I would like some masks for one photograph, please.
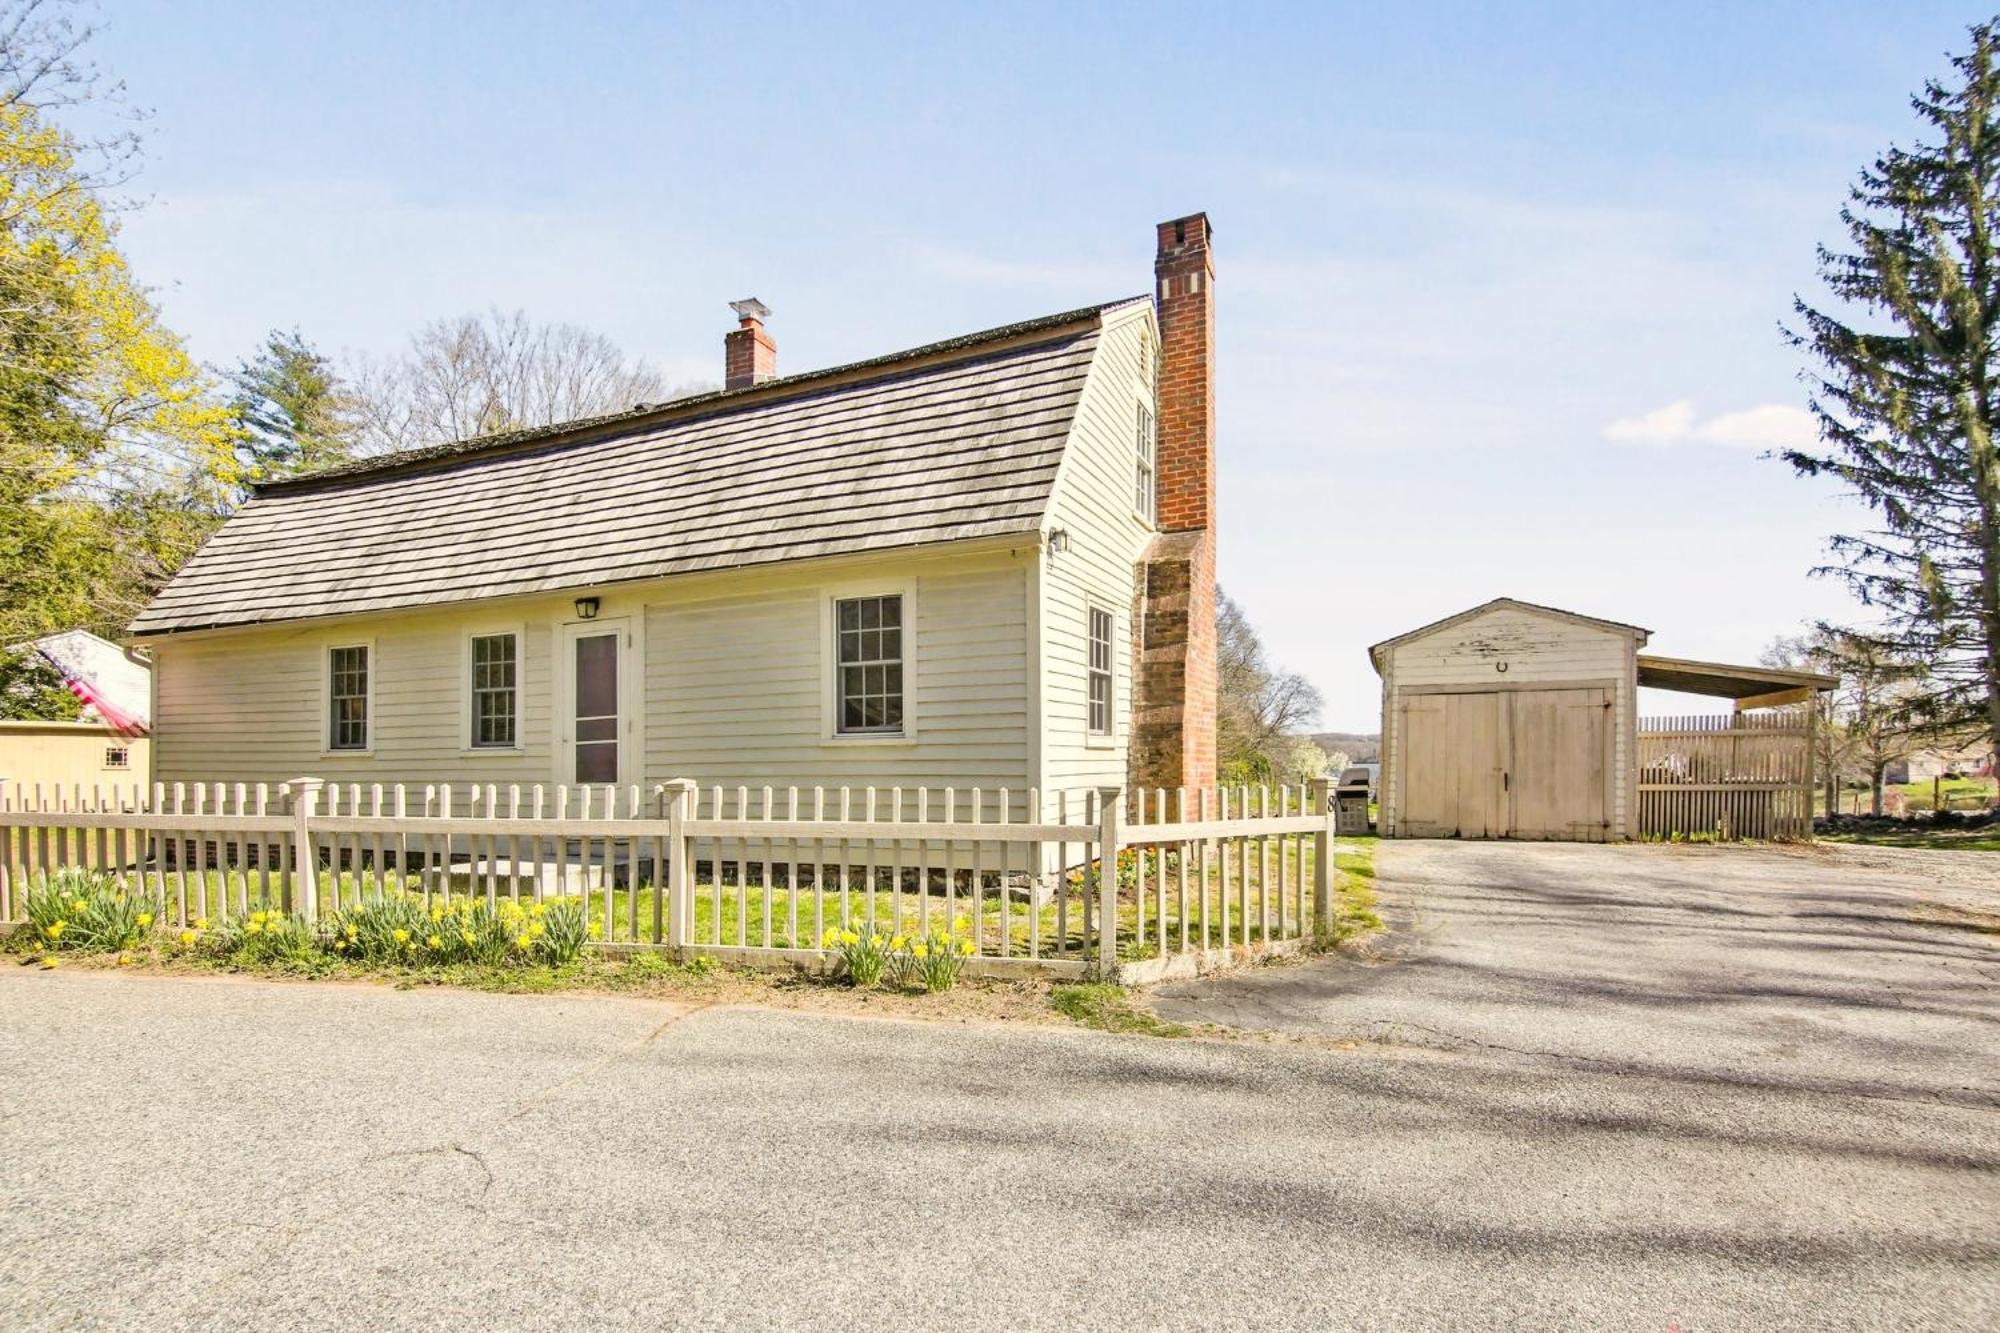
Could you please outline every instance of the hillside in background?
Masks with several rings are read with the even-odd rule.
[[[1378,733],[1315,733],[1311,739],[1323,749],[1331,753],[1337,751],[1347,753],[1350,763],[1365,763],[1380,762],[1380,742]]]

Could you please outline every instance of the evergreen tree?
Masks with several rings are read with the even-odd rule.
[[[1835,573],[1881,618],[1879,626],[1850,638],[1877,660],[1913,663],[1922,671],[1897,697],[1895,725],[1950,735],[1977,727],[2000,744],[2000,460],[1993,437],[2000,406],[1995,330],[2000,321],[2000,115],[2000,71],[1995,64],[2000,18],[1972,28],[1970,52],[1953,59],[1949,78],[1929,81],[1911,101],[1929,141],[1887,150],[1860,175],[1841,214],[1852,251],[1819,250],[1820,275],[1837,304],[1826,311],[1797,300],[1795,341],[1820,363],[1808,380],[1822,440],[1819,451],[1790,450],[1783,455],[1802,475],[1830,475],[1849,486],[1875,515],[1872,530],[1834,537]]]
[[[237,450],[247,481],[318,469],[352,457],[355,423],[346,388],[329,360],[315,349],[295,330],[271,332],[255,356],[243,362],[229,378],[235,392],[229,406],[242,435]]]

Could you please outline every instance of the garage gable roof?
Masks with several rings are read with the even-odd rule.
[[[1371,662],[1379,674],[1385,652],[1395,647],[1497,610],[1510,610],[1628,635],[1641,645],[1650,638],[1651,631],[1642,627],[1585,615],[1549,606],[1507,597],[1498,597],[1466,610],[1429,623],[1371,646],[1368,650]]]

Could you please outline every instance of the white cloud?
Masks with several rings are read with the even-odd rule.
[[[1644,446],[1709,445],[1767,450],[1810,447],[1817,439],[1816,421],[1807,411],[1787,404],[1766,403],[1700,420],[1692,400],[1679,400],[1647,413],[1612,421],[1602,428],[1602,437],[1611,443]]]

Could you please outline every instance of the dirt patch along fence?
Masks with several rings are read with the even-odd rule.
[[[1638,726],[1638,831],[1641,838],[1709,837],[1800,841],[1812,836],[1814,785],[1812,754],[1814,720],[1809,706],[1717,716],[1682,716],[1641,719]]]
[[[913,936],[956,929],[974,940],[973,972],[1115,976],[1139,981],[1296,946],[1333,918],[1334,844],[1327,785],[1175,791],[970,789],[699,787],[687,780],[640,787],[361,786],[301,778],[285,784],[187,784],[56,789],[0,783],[0,923],[24,920],[26,891],[44,876],[69,865],[98,869],[156,903],[160,920],[180,928],[276,907],[316,923],[345,906],[392,894],[421,894],[426,902],[580,899],[599,946],[706,954],[752,964],[825,967],[827,931],[847,928]]]

